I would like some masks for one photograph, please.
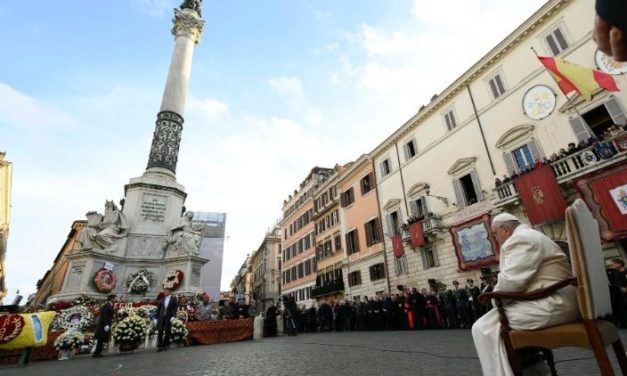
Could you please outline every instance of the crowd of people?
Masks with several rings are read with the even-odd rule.
[[[481,277],[481,284],[476,286],[473,279],[467,279],[465,286],[461,287],[458,281],[453,281],[453,289],[447,289],[445,285],[441,284],[430,291],[424,288],[420,291],[416,288],[402,290],[395,294],[380,293],[371,297],[365,296],[361,299],[337,301],[323,301],[316,307],[298,306],[291,295],[283,296],[283,310],[275,306],[270,306],[266,312],[266,325],[269,335],[276,335],[276,316],[282,313],[285,333],[292,335],[301,332],[356,331],[443,329],[470,328],[475,321],[492,307],[481,304],[478,298],[481,293],[492,291],[496,276],[484,273]]]
[[[558,152],[555,152],[541,160],[537,160],[535,164],[530,165],[523,169],[518,173],[513,174],[510,176],[505,175],[501,178],[495,178],[495,186],[497,187],[514,180],[519,176],[527,173],[543,165],[550,165],[581,151],[589,148],[597,160],[606,159],[610,158],[618,153],[616,147],[611,141],[619,135],[627,131],[627,125],[623,126],[614,124],[603,131],[600,137],[592,136],[586,140],[582,140],[578,143],[571,142],[564,148],[560,148]]]

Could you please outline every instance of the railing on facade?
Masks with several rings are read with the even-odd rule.
[[[312,296],[317,297],[334,293],[344,291],[344,282],[341,280],[337,280],[335,281],[331,281],[327,283],[322,286],[317,286],[312,289]]]
[[[422,222],[423,226],[423,230],[425,234],[432,233],[442,228],[442,220],[440,216],[430,213],[418,222]],[[401,229],[401,233],[403,240],[409,241],[411,236],[409,230],[409,226],[404,225]]]
[[[593,146],[581,150],[556,161],[551,162],[550,165],[559,184],[567,182],[573,179],[589,173],[623,161],[627,158],[627,150],[619,151],[620,149],[614,140],[608,142],[617,150],[616,154],[608,158],[603,159],[598,157],[593,150]],[[495,198],[493,202],[493,206],[501,206],[517,200],[519,195],[512,180],[507,182],[502,183],[494,189],[495,194]]]

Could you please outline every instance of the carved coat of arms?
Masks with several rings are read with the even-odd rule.
[[[535,203],[540,205],[544,203],[545,199],[545,197],[541,187],[537,186],[535,186],[531,188],[533,197]]]

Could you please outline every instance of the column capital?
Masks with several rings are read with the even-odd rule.
[[[174,25],[171,31],[175,38],[182,36],[186,37],[194,41],[195,44],[198,44],[200,40],[200,36],[203,30],[204,22],[197,12],[189,8],[185,8],[181,9],[174,9],[175,13],[172,21]]]

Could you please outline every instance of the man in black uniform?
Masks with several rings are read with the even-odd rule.
[[[468,317],[468,311],[467,307],[468,303],[468,295],[466,289],[459,287],[459,282],[455,280],[453,282],[456,308],[459,320],[460,327],[465,328],[469,328],[471,323]]]
[[[467,281],[467,286],[466,286],[469,296],[469,302],[472,310],[473,322],[478,319],[481,315],[481,310],[480,303],[478,298],[481,293],[480,289],[474,285],[474,280],[470,277]]]
[[[99,317],[94,335],[94,337],[97,341],[96,347],[93,356],[94,358],[98,358],[103,357],[101,353],[103,349],[104,343],[108,340],[113,319],[114,314],[113,305],[113,300],[115,299],[115,295],[110,295],[107,297],[107,301],[101,308]]]
[[[446,290],[446,286],[444,285],[439,296],[440,300],[443,302],[445,314],[446,315],[447,327],[449,329],[455,329],[459,327],[458,320],[457,321],[456,301],[455,296],[451,290]]]

